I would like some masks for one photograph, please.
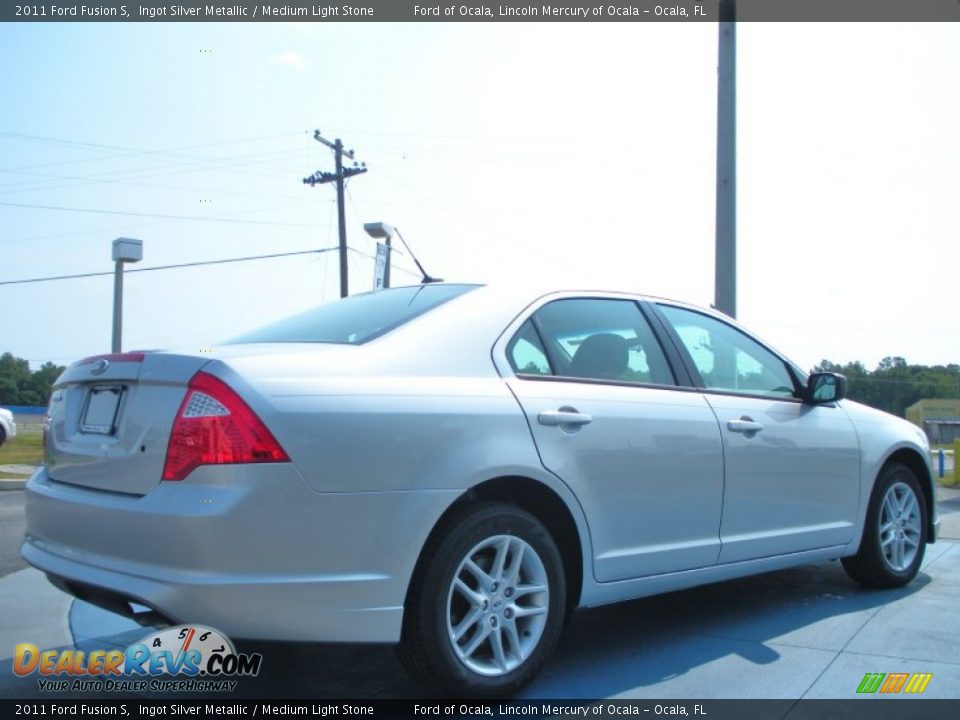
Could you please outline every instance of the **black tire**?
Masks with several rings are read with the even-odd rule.
[[[880,472],[868,505],[862,540],[856,555],[842,559],[842,563],[849,576],[863,585],[880,588],[895,588],[909,583],[917,574],[923,559],[927,539],[928,513],[924,491],[914,472],[908,467],[899,463],[890,463]],[[896,552],[898,546],[904,549],[899,561]],[[885,498],[891,497],[891,504],[885,509]],[[900,499],[905,509],[900,516]]]
[[[566,590],[562,560],[552,536],[534,516],[509,504],[483,502],[464,504],[448,516],[429,541],[410,585],[398,653],[402,663],[415,680],[432,690],[458,697],[494,698],[512,696],[532,680],[557,645],[565,618]],[[472,558],[488,580],[483,582],[465,563]],[[498,573],[495,566],[502,547],[504,571]],[[462,629],[464,635],[455,641],[450,633]],[[453,585],[458,579],[468,585],[465,591]],[[529,591],[534,587],[545,587],[546,592]],[[495,640],[502,650],[496,655]],[[480,643],[471,651],[471,644]]]
[[[3,427],[0,427],[0,445],[1,447],[4,443],[6,439],[6,435],[5,431]]]

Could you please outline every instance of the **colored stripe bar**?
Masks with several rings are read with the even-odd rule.
[[[899,693],[909,676],[909,673],[892,673],[888,675],[886,680],[880,690],[881,693]]]
[[[874,693],[876,692],[885,677],[885,673],[866,673],[856,692],[865,694]]]
[[[911,677],[904,690],[905,693],[923,693],[933,676],[932,673],[914,673]]]

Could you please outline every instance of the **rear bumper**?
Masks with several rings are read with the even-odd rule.
[[[399,639],[406,589],[421,547],[437,518],[455,498],[456,491],[361,493],[317,493],[307,487],[292,464],[202,467],[181,483],[161,483],[146,496],[130,496],[54,483],[41,468],[27,483],[27,529],[22,556],[72,593],[121,612],[130,602],[144,605],[170,622],[206,624],[237,638],[294,641],[355,642],[395,642]]]
[[[401,605],[382,607],[355,607],[354,600],[372,593],[363,580],[313,578],[309,580],[288,582],[276,577],[263,577],[253,582],[217,575],[200,584],[166,580],[158,581],[71,561],[29,540],[23,544],[22,555],[28,562],[45,572],[56,585],[81,598],[130,617],[135,617],[134,608],[125,612],[120,603],[133,603],[150,608],[152,617],[163,620],[163,624],[196,623],[217,628],[233,638],[294,641],[343,642],[395,642],[399,640],[403,609]],[[371,578],[366,582],[383,584],[383,578]],[[117,604],[112,607],[102,600],[110,597]]]

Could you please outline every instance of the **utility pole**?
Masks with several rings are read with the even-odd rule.
[[[736,0],[719,0],[718,82],[716,180],[715,273],[715,296],[714,307],[732,318],[736,318],[736,41]]]
[[[354,160],[354,150],[344,151],[341,139],[337,138],[332,142],[322,137],[319,130],[315,130],[314,139],[332,149],[335,157],[335,172],[331,173],[317,170],[313,175],[303,179],[303,183],[313,186],[336,181],[338,212],[339,246],[340,293],[341,299],[348,296],[348,275],[346,230],[344,196],[344,179],[367,172],[366,164],[358,165],[355,160],[352,168],[343,168],[343,156],[346,155],[350,160]]]

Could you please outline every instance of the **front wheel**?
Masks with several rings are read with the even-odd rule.
[[[924,554],[927,535],[927,508],[922,488],[914,472],[907,466],[893,462],[881,472],[869,502],[862,541],[857,554],[842,560],[844,568],[853,579],[867,586],[886,588],[899,587],[911,581],[918,573]]]
[[[457,696],[490,697],[513,695],[533,679],[559,640],[565,612],[566,592],[562,561],[552,536],[536,518],[519,508],[499,503],[480,503],[457,508],[430,541],[413,581],[407,604],[399,654],[405,666],[417,680]]]

